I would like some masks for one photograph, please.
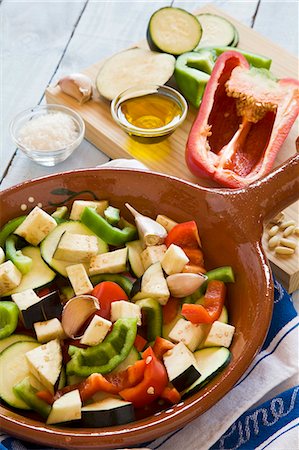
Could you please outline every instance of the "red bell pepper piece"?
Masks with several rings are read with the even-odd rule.
[[[189,262],[192,264],[202,267],[204,266],[204,262],[203,253],[201,249],[199,248],[195,248],[183,247],[183,249],[186,255],[189,259]]]
[[[110,281],[103,281],[94,287],[91,293],[91,295],[95,296],[99,300],[100,306],[100,310],[96,314],[106,319],[110,319],[111,304],[113,301],[124,300],[128,300],[128,297],[125,292],[117,283]]]
[[[168,383],[168,377],[164,365],[156,357],[151,347],[148,347],[143,353],[142,357],[145,362],[144,376],[141,382],[136,385],[136,386],[120,391],[119,394],[122,398],[128,401],[131,401],[136,408],[140,408],[149,404],[159,397]]]
[[[216,280],[211,280],[208,284],[206,292],[204,298],[204,305],[192,304],[184,304],[182,308],[182,314],[186,319],[195,324],[202,323],[212,323],[217,320],[220,316],[224,303],[226,292],[226,287],[223,281]]]
[[[186,162],[191,172],[199,177],[208,176],[221,185],[236,188],[245,186],[260,178],[269,172],[273,165],[277,154],[288,134],[299,112],[299,81],[292,79],[283,79],[276,81],[266,69],[251,68],[242,54],[232,51],[228,51],[219,56],[206,87],[198,115],[189,134],[186,150]]]
[[[184,273],[192,273],[205,274],[207,272],[205,268],[201,266],[194,264],[189,264],[189,263],[185,265],[182,271]]]
[[[159,397],[167,401],[172,404],[178,404],[181,399],[181,395],[177,390],[176,388],[170,385],[169,385],[165,387],[165,388]]]
[[[163,324],[168,324],[172,322],[176,316],[178,312],[180,304],[180,300],[178,298],[170,297],[167,303],[163,306],[162,305]]]
[[[147,340],[143,337],[141,335],[137,334],[134,342],[134,346],[138,352],[144,351],[143,350],[144,348],[147,343]]]
[[[47,404],[52,405],[54,402],[54,395],[49,392],[50,391],[44,390],[42,391],[40,391],[36,392],[36,396],[40,399],[46,402]]]
[[[197,225],[195,221],[190,221],[186,222],[180,223],[174,226],[169,232],[165,240],[166,247],[168,247],[172,244],[178,245],[183,248],[185,247],[192,248],[199,248],[201,245]]]
[[[153,351],[156,356],[159,360],[162,360],[163,356],[167,351],[171,350],[174,346],[174,344],[170,341],[161,337],[158,336],[155,340],[153,347]]]

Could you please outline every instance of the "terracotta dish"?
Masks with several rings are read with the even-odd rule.
[[[208,269],[224,265],[232,265],[236,275],[236,283],[229,286],[229,300],[228,309],[231,323],[237,328],[231,347],[233,357],[229,365],[200,391],[185,401],[155,415],[124,426],[109,428],[88,429],[68,428],[61,426],[47,426],[42,422],[4,406],[0,407],[0,419],[2,430],[17,437],[54,447],[90,449],[127,447],[150,440],[183,426],[207,410],[229,391],[246,370],[263,343],[271,318],[273,302],[273,286],[271,272],[261,245],[261,239],[263,222],[299,198],[299,154],[263,179],[246,189],[236,190],[213,189],[205,188],[164,175],[134,170],[104,168],[74,171],[50,176],[23,183],[0,193],[2,226],[7,220],[22,214],[26,204],[29,210],[39,202],[48,211],[53,211],[58,204],[71,204],[75,198],[92,199],[96,197],[110,200],[113,205],[122,208],[125,217],[130,218],[123,206],[127,201],[142,213],[155,217],[158,213],[164,214],[179,222],[193,219],[197,221],[202,241]]]

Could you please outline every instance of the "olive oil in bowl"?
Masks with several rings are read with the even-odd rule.
[[[111,108],[113,119],[134,139],[146,143],[155,143],[167,137],[182,123],[186,116],[187,106],[185,99],[175,90],[166,86],[144,86],[137,89],[132,88],[119,95],[112,103]]]

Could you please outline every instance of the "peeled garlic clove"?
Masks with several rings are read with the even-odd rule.
[[[187,273],[178,273],[168,276],[166,279],[169,290],[172,296],[177,298],[181,298],[192,294],[207,280],[207,276],[203,274]]]
[[[65,305],[63,309],[61,322],[65,333],[68,337],[75,338],[80,338],[83,336],[75,336],[84,324],[89,317],[95,312],[100,309],[99,301],[96,297],[89,295],[81,295],[71,298]]]
[[[65,77],[61,79],[57,83],[62,91],[67,94],[79,101],[81,104],[86,102],[91,99],[92,95],[92,83],[91,79],[87,76],[83,74],[79,73],[75,73]]]
[[[132,214],[134,216],[140,239],[143,241],[146,246],[153,246],[163,244],[164,241],[167,235],[166,229],[160,224],[154,220],[149,217],[143,215],[134,209],[130,204],[126,203],[125,205],[129,210]]]

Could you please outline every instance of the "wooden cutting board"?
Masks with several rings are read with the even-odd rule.
[[[148,145],[139,143],[133,140],[120,129],[114,122],[110,113],[110,103],[100,98],[96,98],[80,106],[77,101],[61,92],[60,87],[48,87],[46,91],[46,99],[48,103],[62,104],[76,110],[84,119],[86,126],[86,138],[102,151],[112,158],[134,158],[140,161],[152,170],[175,176],[205,186],[216,186],[207,180],[195,178],[189,171],[185,163],[185,146],[190,129],[197,112],[194,108],[190,108],[184,124],[171,136],[161,143]],[[234,23],[240,35],[239,48],[269,56],[273,60],[271,69],[277,77],[298,77],[298,59],[251,29],[213,7],[208,5],[195,12],[208,12],[221,15]],[[263,238],[264,246],[276,277],[277,276],[290,293],[299,288],[299,265],[298,248],[293,256],[275,258],[274,252],[268,250],[266,232]],[[299,120],[296,121],[276,160],[276,167],[295,153],[295,141],[299,133]],[[284,210],[286,218],[299,222],[299,201]],[[82,71],[94,81],[103,61],[100,61]],[[147,41],[141,41],[137,46],[147,48]],[[296,238],[299,246],[299,238]]]

